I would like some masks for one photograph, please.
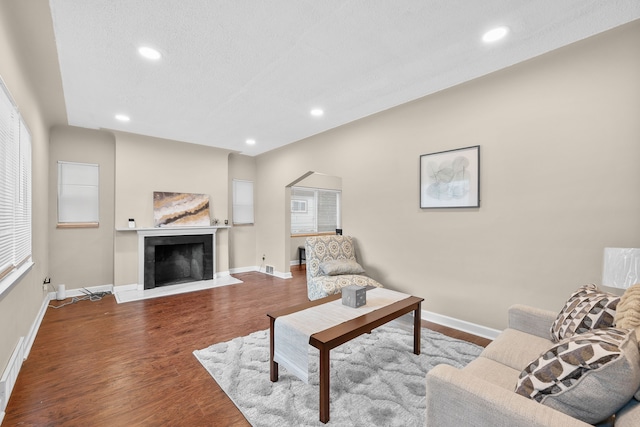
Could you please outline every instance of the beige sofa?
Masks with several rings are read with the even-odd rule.
[[[518,394],[514,390],[521,372],[532,361],[555,344],[550,339],[550,329],[558,313],[517,304],[509,309],[508,327],[484,350],[478,358],[461,370],[447,365],[438,365],[426,375],[426,425],[432,427],[458,427],[462,426],[487,427],[534,427],[538,426],[583,427],[590,425],[541,403]],[[600,424],[619,427],[640,427],[640,402],[632,398],[615,416],[615,420],[610,419]]]

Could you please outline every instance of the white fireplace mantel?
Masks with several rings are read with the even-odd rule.
[[[116,229],[116,231],[123,232],[128,231],[137,233],[138,237],[138,288],[143,290],[144,284],[144,241],[145,237],[156,236],[167,236],[196,235],[211,234],[213,241],[213,274],[216,279],[216,232],[220,229],[225,229],[232,228],[228,225],[220,226],[200,226],[178,227],[170,227],[128,228]]]

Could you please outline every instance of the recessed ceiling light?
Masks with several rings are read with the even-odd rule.
[[[130,117],[126,115],[122,114],[116,114],[115,117],[118,120],[124,122],[128,122],[130,121]]]
[[[486,43],[491,43],[499,40],[506,36],[509,32],[509,28],[505,26],[501,26],[488,31],[483,35],[482,40]]]
[[[157,50],[153,48],[147,46],[143,46],[138,49],[139,54],[148,59],[153,60],[157,60],[161,58],[161,53]]]
[[[253,139],[247,139],[246,142],[246,144],[251,145],[255,145],[256,141]]]
[[[324,115],[324,111],[321,109],[317,108],[310,110],[310,114],[315,117],[320,117]]]

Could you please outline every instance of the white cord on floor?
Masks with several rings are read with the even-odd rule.
[[[97,301],[101,300],[104,296],[112,294],[108,291],[104,292],[91,293],[83,297],[73,297],[70,301],[57,306],[51,305],[47,306],[56,309],[61,308],[68,305],[74,304],[80,301],[87,300],[93,301]]]

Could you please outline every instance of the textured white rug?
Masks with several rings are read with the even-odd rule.
[[[331,351],[330,392],[330,422],[325,425],[345,426],[425,426],[425,376],[428,370],[441,363],[462,367],[478,356],[483,348],[422,328],[421,355],[413,355],[413,333],[400,324],[392,322],[345,344]],[[311,348],[309,385],[304,383],[280,366],[279,382],[272,383],[269,379],[269,330],[260,331],[203,349],[194,351],[196,357],[223,389],[253,426],[323,426],[319,419],[318,353],[315,348]]]

